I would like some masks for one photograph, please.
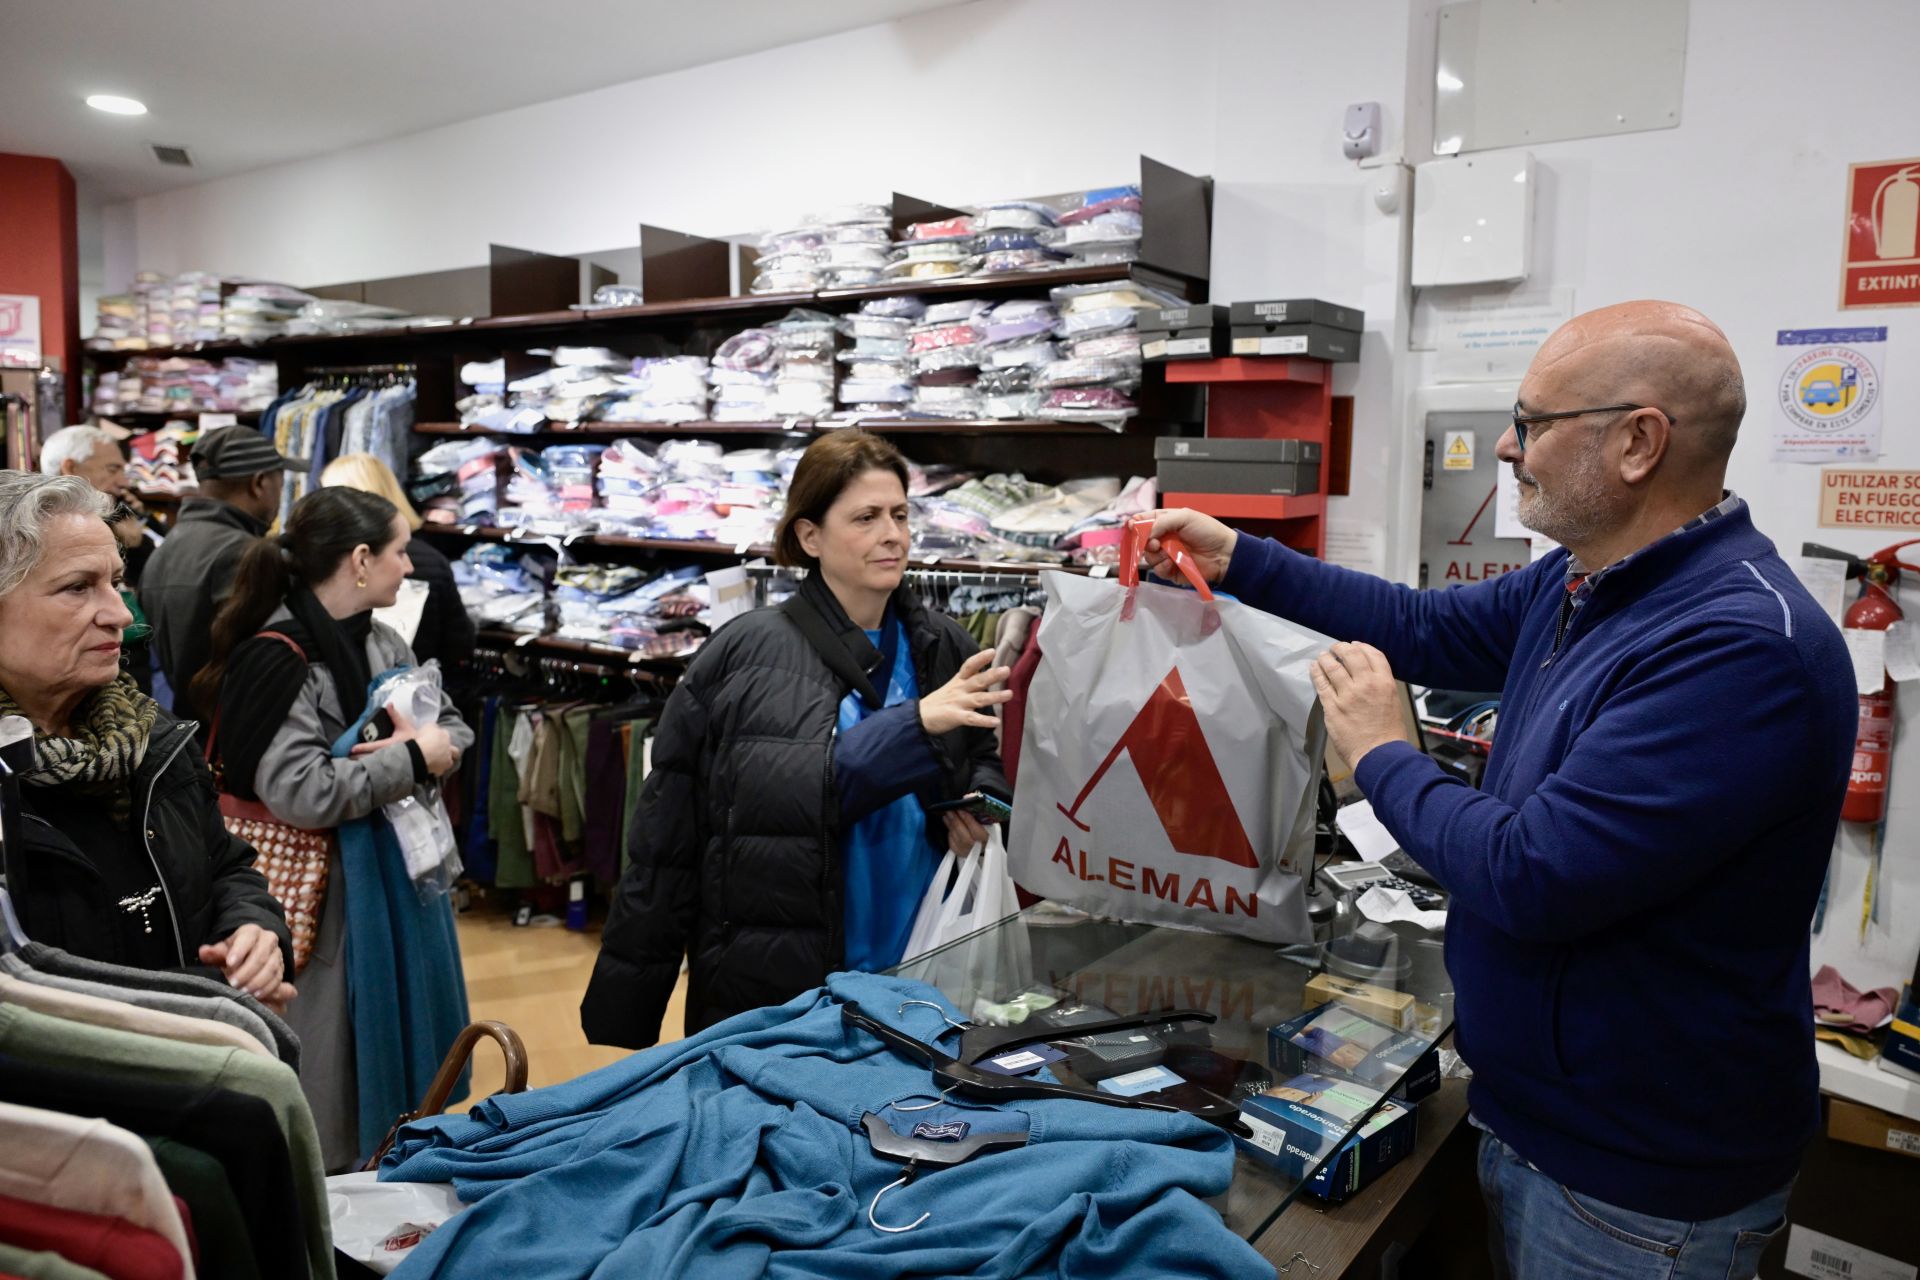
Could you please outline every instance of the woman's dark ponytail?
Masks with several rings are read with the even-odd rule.
[[[195,706],[217,708],[227,663],[236,647],[259,631],[297,585],[310,588],[330,577],[355,548],[363,544],[380,553],[393,541],[393,523],[398,510],[384,497],[342,486],[318,489],[295,504],[283,533],[255,539],[241,558],[229,597],[211,626],[211,660],[189,683]]]

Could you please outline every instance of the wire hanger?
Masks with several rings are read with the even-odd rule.
[[[871,1148],[876,1155],[906,1163],[906,1168],[900,1177],[877,1191],[868,1208],[868,1221],[877,1230],[892,1235],[914,1230],[930,1217],[930,1212],[924,1212],[912,1222],[902,1226],[887,1226],[877,1220],[876,1213],[880,1200],[890,1191],[909,1184],[917,1177],[923,1166],[950,1167],[963,1163],[981,1153],[1026,1146],[1028,1139],[1027,1133],[984,1133],[954,1141],[899,1135],[875,1112],[863,1112],[862,1121]]]

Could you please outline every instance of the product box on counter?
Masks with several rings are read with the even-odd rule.
[[[1332,362],[1353,362],[1359,360],[1361,334],[1313,324],[1254,326],[1236,324],[1231,327],[1231,353],[1235,356],[1300,356]]]
[[[1336,1002],[1359,1011],[1366,1016],[1393,1029],[1404,1031],[1414,1029],[1418,1019],[1415,998],[1411,995],[1328,972],[1320,972],[1308,979],[1303,988],[1305,999],[1321,1003]]]
[[[1207,359],[1227,355],[1230,343],[1227,307],[1215,304],[1191,304],[1184,306],[1142,311],[1138,319],[1142,358],[1149,362],[1185,359]]]
[[[1378,1104],[1380,1109],[1347,1139],[1306,1186],[1308,1190],[1334,1203],[1346,1200],[1411,1151],[1415,1140],[1415,1108],[1392,1101],[1382,1101],[1384,1094],[1359,1084],[1310,1073],[1293,1077],[1241,1102],[1240,1116],[1253,1136],[1234,1139],[1248,1154],[1296,1180],[1304,1178],[1328,1147],[1349,1130],[1355,1120]]]
[[[1292,496],[1319,492],[1323,448],[1319,442],[1287,439],[1205,438],[1162,437],[1155,442],[1157,481],[1160,492],[1275,495]]]
[[[1229,323],[1237,327],[1253,327],[1310,325],[1356,333],[1364,329],[1364,314],[1361,310],[1332,304],[1318,299],[1292,299],[1288,300],[1246,301],[1231,303]]]
[[[1916,982],[1905,986],[1882,1048],[1882,1062],[1909,1072],[1920,1073],[1920,974],[1916,974]]]
[[[1269,1029],[1269,1063],[1279,1072],[1294,1074],[1331,1069],[1373,1088],[1392,1087],[1393,1097],[1414,1103],[1437,1091],[1440,1081],[1439,1052],[1423,1034],[1391,1029],[1342,1004],[1328,1002]]]

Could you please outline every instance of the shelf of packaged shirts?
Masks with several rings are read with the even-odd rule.
[[[1045,420],[954,419],[903,419],[878,417],[853,420],[817,421],[802,419],[757,422],[693,421],[678,423],[616,422],[550,423],[534,432],[499,431],[460,423],[436,422],[415,423],[413,430],[419,434],[482,437],[510,440],[516,437],[598,437],[699,436],[727,434],[825,434],[841,428],[856,427],[879,434],[1047,435],[1124,435],[1102,424]]]
[[[727,557],[764,557],[772,554],[772,548],[764,545],[741,546],[709,541],[635,538],[618,535],[585,533],[545,534],[485,525],[429,522],[420,527],[422,533],[461,537],[477,541],[552,545],[556,543],[563,547],[596,546],[676,552]],[[1034,575],[1053,569],[1079,574],[1091,572],[1083,566],[1014,562],[944,559],[910,561],[908,570],[1002,573],[1013,575]]]
[[[621,322],[724,318],[734,313],[864,301],[888,297],[1011,293],[1076,284],[1119,283],[1133,278],[1130,264],[1028,271],[988,276],[905,281],[895,284],[801,292],[732,295],[681,300],[628,307],[598,308],[472,318],[446,324],[335,334],[283,336],[258,343],[209,342],[173,347],[105,351],[90,349],[84,353],[102,363],[133,357],[167,357],[274,356],[345,345],[394,342],[421,343],[477,331],[497,333],[514,330],[594,330]]]

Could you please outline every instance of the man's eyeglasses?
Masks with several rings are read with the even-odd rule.
[[[1560,412],[1531,414],[1523,412],[1520,402],[1515,402],[1512,412],[1512,423],[1519,448],[1523,451],[1527,448],[1529,435],[1538,424],[1550,424],[1569,419],[1601,413],[1633,411],[1653,407],[1638,404],[1626,403]],[[1675,421],[1668,415],[1669,425]]]

